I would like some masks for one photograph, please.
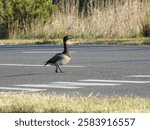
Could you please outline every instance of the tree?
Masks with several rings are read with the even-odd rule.
[[[18,37],[19,34],[22,33],[26,33],[28,29],[29,30],[30,30],[33,23],[36,21],[43,19],[45,20],[50,18],[52,14],[53,7],[52,2],[52,0],[0,0],[0,24],[5,24],[7,27],[10,33],[13,35],[15,34]]]

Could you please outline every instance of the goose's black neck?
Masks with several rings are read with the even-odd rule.
[[[63,55],[64,54],[65,54],[70,57],[69,49],[67,45],[67,41],[63,41],[64,47]]]
[[[67,41],[63,41],[64,46],[64,50],[63,53],[67,53],[68,51]]]

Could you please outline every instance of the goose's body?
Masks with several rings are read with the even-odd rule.
[[[68,48],[66,42],[67,44],[67,40],[71,39],[67,36],[66,36],[63,38],[64,50],[62,53],[58,53],[55,55],[45,63],[45,65],[50,64],[51,65],[55,65],[56,66],[56,70],[55,70],[57,74],[58,72],[58,68],[61,73],[63,71],[61,70],[59,65],[64,65],[69,63],[71,59],[71,56]]]

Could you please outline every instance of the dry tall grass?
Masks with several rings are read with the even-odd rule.
[[[97,113],[95,112],[101,113],[101,112],[105,113],[114,112],[135,112],[133,113],[142,112],[150,112],[150,100],[148,99],[141,98],[137,97],[114,97],[110,98],[108,97],[104,97],[98,98],[91,95],[87,97],[83,97],[79,95],[74,96],[70,97],[66,95],[55,95],[31,94],[10,94],[0,93],[0,112],[37,112],[51,112],[56,113],[60,112],[73,113],[80,113],[82,112],[87,113],[92,112]]]
[[[40,21],[35,24],[32,29],[30,35],[33,37],[43,37],[48,38],[61,37],[66,34],[73,35],[74,37],[91,38],[99,38],[104,37],[102,38],[119,37],[133,37],[150,36],[150,1],[145,4],[135,0],[135,1],[131,3],[127,2],[122,5],[110,5],[104,8],[99,7],[93,8],[90,9],[90,15],[86,17],[85,18],[82,14],[79,18],[77,4],[75,5],[70,5],[66,6],[67,10],[67,12],[59,11],[53,15],[52,19],[48,21],[43,25],[42,25]]]

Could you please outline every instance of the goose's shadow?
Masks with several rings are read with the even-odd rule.
[[[11,77],[21,77],[28,76],[32,76],[45,75],[49,75],[51,72],[47,73],[34,73],[22,74],[18,74],[6,75],[2,75],[0,76],[1,78],[4,77],[4,78]],[[53,73],[54,75],[54,72]]]

